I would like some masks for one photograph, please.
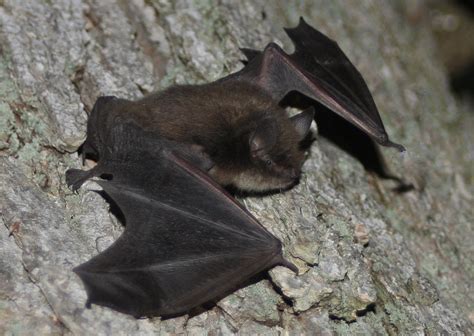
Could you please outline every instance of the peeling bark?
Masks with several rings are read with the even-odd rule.
[[[206,333],[241,334],[472,334],[474,317],[473,216],[472,145],[473,116],[459,109],[447,88],[445,75],[434,53],[431,36],[423,22],[409,22],[403,2],[382,3],[372,0],[350,5],[344,1],[302,1],[297,5],[259,1],[215,1],[119,0],[59,0],[54,2],[6,0],[0,2],[0,207],[0,331],[24,335],[34,330],[39,334],[202,334]],[[99,196],[86,190],[74,195],[64,184],[64,170],[82,164],[75,151],[84,138],[87,113],[99,95],[115,95],[131,99],[175,83],[199,83],[214,80],[240,68],[238,47],[262,48],[271,39],[290,47],[282,27],[296,25],[299,15],[337,41],[365,76],[391,137],[408,147],[405,156],[383,149],[389,167],[416,188],[404,193],[394,193],[395,181],[383,180],[366,172],[358,161],[320,136],[312,146],[301,183],[288,193],[262,198],[249,198],[242,201],[272,233],[283,241],[286,256],[301,268],[299,277],[279,266],[269,272],[269,276],[219,301],[216,306],[194,317],[137,320],[101,307],[84,308],[85,292],[71,269],[106,248],[120,235],[122,229]]]

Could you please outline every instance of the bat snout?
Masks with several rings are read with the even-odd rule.
[[[298,172],[293,172],[292,171],[291,176],[286,176],[283,189],[290,189],[299,183],[300,177],[300,173]]]
[[[301,174],[301,169],[292,168],[294,169],[290,169],[289,173],[289,177],[293,179],[294,180],[300,179],[299,178]]]
[[[299,178],[301,174],[301,169],[295,168],[288,168],[290,169],[285,169],[282,173],[281,171],[281,176],[285,178],[286,179],[293,181],[295,180],[299,180]]]

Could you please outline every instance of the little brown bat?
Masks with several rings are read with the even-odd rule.
[[[304,150],[298,145],[308,132],[313,118],[313,109],[311,108],[291,118],[286,113],[267,93],[256,85],[237,81],[199,85],[175,86],[158,93],[152,94],[137,101],[132,101],[111,97],[99,98],[88,121],[88,133],[84,148],[85,154],[97,155],[96,144],[100,139],[100,131],[118,120],[131,120],[147,131],[154,132],[168,139],[183,143],[193,144],[207,154],[211,161],[208,168],[210,174],[220,185],[232,185],[245,191],[259,191],[289,187],[298,179],[304,158]]]
[[[294,266],[282,258],[280,242],[265,229],[219,185],[232,185],[242,190],[259,191],[285,188],[292,185],[299,177],[305,156],[300,144],[308,132],[314,113],[312,107],[290,119],[279,104],[289,92],[296,91],[324,105],[359,128],[380,144],[405,149],[389,140],[371,95],[362,77],[334,41],[308,25],[302,19],[296,28],[286,30],[296,47],[294,54],[289,55],[272,42],[261,52],[247,49],[243,50],[248,59],[246,66],[240,71],[212,83],[192,86],[176,86],[133,102],[113,97],[102,97],[98,99],[88,120],[87,138],[83,146],[83,154],[99,160],[97,166],[87,172],[71,168],[66,175],[67,183],[75,190],[86,180],[97,175],[108,179],[99,181],[105,192],[121,209],[126,223],[125,232],[110,248],[75,269],[85,284],[89,302],[104,305],[135,316],[155,314],[167,316],[184,313],[199,305],[228,293],[253,275],[279,264],[296,270]]]

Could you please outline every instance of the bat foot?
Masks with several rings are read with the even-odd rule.
[[[72,191],[77,192],[77,191],[87,179],[91,177],[91,170],[87,171],[83,171],[78,169],[70,169],[66,171],[66,182],[68,186]]]
[[[97,150],[92,141],[91,141],[89,135],[79,149],[80,156],[82,161],[83,166],[88,158],[98,162],[99,157],[99,154]]]

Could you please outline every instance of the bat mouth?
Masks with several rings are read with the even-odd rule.
[[[291,189],[297,185],[300,181],[300,176],[298,175],[296,176],[295,176],[279,178],[279,182],[274,184],[268,192],[268,194],[273,194],[287,191]]]
[[[280,192],[284,192],[290,190],[295,187],[295,186],[299,184],[299,179],[295,179],[293,180],[284,187],[282,188],[280,188]]]
[[[284,184],[283,189],[286,190],[287,190],[292,188],[298,184],[299,184],[300,180],[300,174],[296,174],[289,177],[286,180],[285,186]]]
[[[276,185],[272,189],[260,192],[259,196],[263,196],[281,193],[290,190],[298,184],[300,180],[298,176],[297,178],[288,178],[283,181],[285,182],[280,183],[280,186]]]

